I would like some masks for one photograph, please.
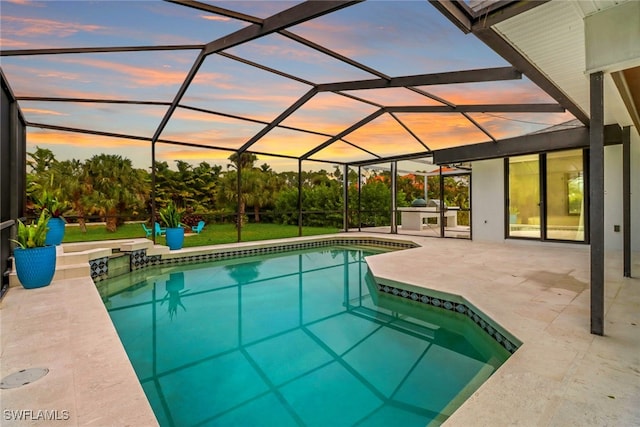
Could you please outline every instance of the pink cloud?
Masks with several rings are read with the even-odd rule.
[[[18,35],[21,37],[39,37],[43,36],[50,37],[68,37],[76,34],[80,32],[96,32],[105,29],[98,25],[84,24],[69,22],[64,22],[50,19],[36,18],[26,18],[14,16],[2,16],[3,28],[3,32],[10,35]]]
[[[200,19],[201,18],[205,20],[216,21],[220,21],[227,22],[231,21],[231,18],[226,17],[222,16],[212,15],[200,15]]]
[[[14,39],[4,38],[0,38],[0,45],[4,49],[8,48],[21,49],[25,49],[29,47],[31,45],[28,43],[23,41],[19,41]]]
[[[76,64],[108,71],[121,76],[128,82],[127,85],[136,86],[157,86],[178,85],[182,84],[186,75],[186,71],[182,70],[169,70],[165,68],[161,69],[150,67],[146,67],[93,58],[78,58],[66,57],[59,61],[68,64]]]

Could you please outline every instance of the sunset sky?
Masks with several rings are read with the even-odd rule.
[[[206,44],[250,24],[164,1],[54,1],[1,0],[0,45],[2,51],[48,48]],[[367,1],[293,27],[289,31],[393,77],[510,65],[473,36],[465,35],[425,1]],[[20,56],[0,56],[1,67],[15,95],[171,102],[200,51],[196,50]],[[197,109],[178,108],[159,138],[225,148],[239,148],[310,89],[310,85],[256,68],[220,55],[208,55],[180,104]],[[311,134],[283,128],[275,128],[251,148],[256,151],[300,156],[377,110],[377,107],[334,93],[319,93],[284,121],[281,125],[316,132]],[[27,122],[93,130],[151,138],[156,131],[168,107],[163,105],[130,105],[97,103],[69,103],[19,100]],[[376,78],[376,76],[324,55],[277,33],[230,49],[224,52],[257,63],[315,84]],[[347,162],[401,154],[425,151],[424,147],[389,114],[385,114],[311,157],[317,159]],[[83,160],[97,153],[116,153],[132,159],[136,168],[150,166],[150,146],[148,142],[28,127],[28,150],[38,146],[51,149],[59,160],[73,158]],[[548,103],[554,101],[525,78],[511,81],[419,87],[454,104],[493,103]],[[396,117],[431,149],[490,140],[461,114],[424,114],[398,113]],[[569,113],[497,114],[469,114],[497,138],[521,135],[573,119]],[[442,104],[403,88],[352,91],[346,93],[387,106]],[[231,152],[157,144],[157,158],[172,163],[177,159],[226,165]],[[298,1],[208,2],[263,19],[295,5]],[[297,161],[261,156],[258,164],[266,162],[279,170],[297,168]],[[199,108],[252,119],[248,121],[195,111]],[[313,169],[329,166],[315,164]]]

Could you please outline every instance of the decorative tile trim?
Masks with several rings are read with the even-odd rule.
[[[107,257],[100,258],[89,260],[91,277],[94,281],[99,281],[107,277],[108,273],[108,264],[109,258]]]
[[[134,250],[130,252],[130,271],[134,271],[148,267],[157,266],[167,266],[179,264],[186,264],[231,259],[299,250],[333,246],[341,246],[348,245],[404,249],[414,248],[420,246],[412,242],[364,238],[333,238],[310,241],[290,243],[254,248],[248,248],[207,253],[203,254],[178,256],[163,259],[161,255],[148,256],[146,249]],[[96,282],[107,278],[106,273],[94,276],[92,266],[92,277]],[[104,258],[106,267],[108,273],[108,258]]]
[[[446,299],[391,286],[378,283],[376,283],[378,291],[431,306],[465,315],[470,319],[495,341],[512,354],[518,349],[519,345],[507,337],[494,326],[483,313],[476,311],[465,304],[452,301]]]
[[[147,263],[154,265],[165,266],[169,265],[183,264],[232,259],[261,255],[316,248],[342,245],[369,246],[399,249],[405,249],[417,247],[416,243],[400,241],[391,241],[372,239],[361,239],[330,239],[314,241],[291,243],[255,248],[250,248],[231,250],[194,255],[186,255],[182,257],[175,257],[164,259],[160,257]]]

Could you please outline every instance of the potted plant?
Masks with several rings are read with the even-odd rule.
[[[159,210],[159,216],[166,226],[166,242],[170,249],[171,250],[177,250],[182,248],[184,241],[184,229],[181,224],[181,220],[184,213],[183,211],[178,209],[173,202],[170,202],[166,207]]]
[[[18,220],[18,225],[16,239],[11,241],[17,244],[13,253],[16,272],[19,280],[23,287],[28,289],[37,288],[48,286],[51,282],[55,273],[56,261],[56,250],[55,246],[45,244],[50,217],[48,211],[42,211],[37,222],[30,225],[25,225],[22,221]]]
[[[49,229],[46,236],[46,245],[60,245],[64,237],[66,221],[62,215],[68,209],[68,204],[59,200],[52,191],[43,190],[42,195],[39,199],[35,199],[35,204],[41,212],[48,211],[50,217],[48,225]]]

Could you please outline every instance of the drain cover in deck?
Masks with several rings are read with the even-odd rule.
[[[0,389],[8,389],[20,387],[26,385],[35,381],[45,376],[50,370],[46,368],[31,368],[29,369],[24,369],[9,375],[3,379],[0,383]]]

